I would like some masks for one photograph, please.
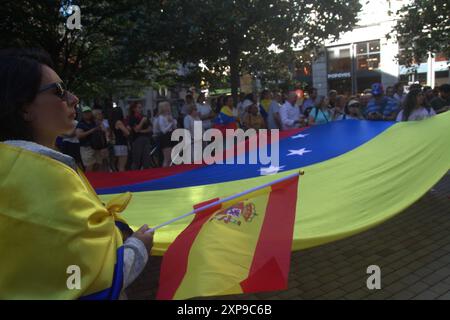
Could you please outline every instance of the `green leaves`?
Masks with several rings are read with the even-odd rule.
[[[436,53],[442,53],[447,56],[450,56],[450,47],[449,43],[450,35],[450,4],[445,0],[413,0],[410,4],[403,6],[396,14],[400,17],[393,31],[397,32],[397,38],[401,50],[400,59],[400,63],[408,65],[425,61],[429,51]]]
[[[324,0],[318,1],[247,0],[224,1],[220,0],[194,0],[188,1],[173,0],[162,3],[163,12],[160,19],[164,26],[163,34],[169,33],[166,49],[174,59],[185,62],[191,62],[195,64],[202,60],[212,69],[219,69],[230,65],[232,73],[234,69],[263,73],[270,65],[263,60],[273,62],[277,61],[276,66],[280,66],[280,62],[287,58],[278,59],[265,49],[275,43],[280,49],[289,50],[300,43],[305,50],[321,45],[326,38],[338,36],[340,32],[350,30],[356,22],[356,16],[361,7],[359,0],[337,1]],[[238,51],[238,59],[231,59],[231,49]],[[279,72],[286,73],[287,65],[283,65]]]
[[[108,96],[114,94],[126,95],[128,91],[135,91],[166,78],[173,66],[161,61],[167,58],[162,52],[153,49],[152,44],[158,42],[160,37],[152,29],[151,18],[154,13],[154,7],[158,7],[160,2],[156,0],[143,1],[135,0],[120,0],[110,1],[100,0],[66,1],[44,0],[42,1],[8,1],[2,4],[0,16],[0,27],[3,32],[0,41],[0,47],[40,47],[49,52],[56,65],[56,70],[69,87],[83,98],[90,98],[100,95]],[[78,5],[81,10],[82,30],[68,30],[65,26],[66,19],[60,11],[61,7],[69,4]],[[151,80],[146,76],[152,74]],[[125,83],[132,83],[132,86],[123,84]]]
[[[238,85],[239,72],[244,71],[262,75],[264,79],[274,79],[279,72],[281,78],[289,75],[289,68],[297,59],[291,55],[292,46],[300,45],[303,50],[309,50],[322,44],[325,39],[338,36],[340,32],[350,30],[356,24],[356,16],[361,7],[359,0],[235,0],[231,1],[215,0],[122,0],[108,1],[104,0],[62,1],[53,0],[27,1],[5,1],[1,4],[0,25],[2,32],[0,47],[22,46],[29,47],[41,47],[48,51],[57,65],[57,71],[73,90],[83,97],[89,98],[97,95],[124,94],[131,90],[140,90],[146,86],[170,85],[184,80],[176,72],[178,62],[192,66],[192,72],[184,81],[200,83],[201,79],[219,87],[230,80],[235,93]],[[66,17],[60,13],[61,5],[72,4],[80,6],[82,30],[68,30],[65,26]],[[273,43],[286,52],[280,55],[266,51]],[[202,71],[197,67],[201,60],[214,72]]]

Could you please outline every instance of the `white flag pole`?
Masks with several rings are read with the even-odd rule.
[[[260,186],[255,187],[253,188],[239,193],[219,200],[209,204],[196,209],[190,212],[176,218],[170,220],[146,231],[146,233],[154,232],[155,231],[174,222],[181,220],[187,217],[207,209],[218,205],[228,201],[233,200],[240,197],[248,194],[265,188],[273,185],[293,178],[300,175],[304,175],[304,171],[300,171],[295,173],[279,179],[273,181]]]

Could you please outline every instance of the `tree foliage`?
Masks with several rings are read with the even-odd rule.
[[[176,74],[178,62],[190,67],[192,71],[188,80],[197,81],[202,78],[219,85],[229,78],[233,93],[236,98],[241,70],[268,78],[276,78],[275,72],[287,74],[286,62],[293,57],[293,48],[307,51],[323,43],[325,39],[335,38],[342,32],[350,30],[356,22],[356,16],[361,7],[359,0],[189,0],[117,0],[113,1],[99,0],[40,0],[5,0],[0,8],[1,47],[21,46],[41,47],[48,51],[56,63],[58,73],[73,88],[87,96],[94,96],[100,92],[109,93],[124,92],[149,85],[169,85],[181,80]],[[69,30],[65,27],[66,17],[61,14],[61,8],[69,4],[80,5],[82,30]],[[277,55],[267,49],[273,44],[284,53]],[[198,63],[204,61],[209,70],[199,70]]]
[[[397,23],[393,30],[396,35],[401,49],[400,62],[407,65],[424,61],[427,57],[429,52],[438,53],[442,53],[448,57],[450,56],[450,3],[446,0],[413,0],[412,2],[404,6],[396,12],[398,19]]]
[[[269,47],[273,44],[281,50],[288,51],[295,47],[303,49],[309,49],[319,45],[326,39],[335,38],[342,32],[350,30],[356,22],[356,16],[361,7],[359,0],[347,0],[343,1],[333,0],[293,0],[289,1],[279,0],[235,0],[231,1],[213,0],[167,0],[160,3],[160,20],[163,27],[161,36],[168,39],[169,49],[170,54],[181,61],[197,63],[202,59],[211,69],[222,70],[229,66],[233,93],[236,97],[239,80],[239,73],[250,59],[258,55],[265,56]]]
[[[145,33],[148,22],[148,14],[159,1],[118,0],[112,1],[100,0],[66,1],[47,0],[37,1],[8,0],[1,5],[0,26],[2,32],[0,47],[32,47],[43,48],[50,54],[56,65],[56,70],[69,87],[84,97],[93,97],[100,94],[111,95],[119,90],[124,93],[135,93],[146,86],[170,83],[174,78],[176,67],[167,60],[167,55],[152,49],[153,40]],[[68,16],[63,14],[69,5],[78,5],[81,10],[81,30],[70,30],[65,26]]]

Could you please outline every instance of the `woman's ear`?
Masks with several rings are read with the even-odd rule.
[[[28,112],[23,112],[23,116],[25,121],[27,122],[31,122],[33,120],[33,116]]]
[[[31,106],[28,105],[27,107],[26,105],[22,111],[22,114],[23,118],[26,122],[30,122],[34,120],[34,115],[31,111]]]

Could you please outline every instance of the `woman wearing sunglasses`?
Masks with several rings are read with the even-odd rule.
[[[74,130],[75,109],[79,98],[66,90],[60,78],[52,68],[52,63],[45,53],[35,50],[8,50],[0,52],[0,248],[2,255],[0,271],[0,299],[116,299],[124,296],[123,291],[141,272],[146,264],[153,241],[153,235],[145,225],[134,233],[119,216],[130,200],[131,194],[125,194],[113,199],[106,205],[102,203],[72,158],[57,151],[55,145],[56,137]]]

